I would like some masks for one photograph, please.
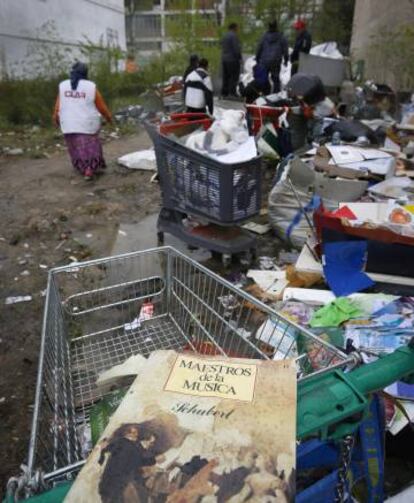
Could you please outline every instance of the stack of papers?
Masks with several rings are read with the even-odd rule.
[[[390,174],[394,166],[394,157],[389,153],[376,149],[355,147],[347,145],[329,145],[327,148],[332,157],[328,164],[330,164],[357,170],[362,171],[368,171],[374,174],[384,176]]]

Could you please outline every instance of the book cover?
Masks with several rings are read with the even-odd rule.
[[[296,368],[294,360],[275,361],[202,357],[187,353],[178,354],[173,351],[155,351],[140,368],[139,374],[110,420],[65,499],[66,503],[110,503],[155,502],[159,503],[284,502],[294,501],[295,486],[296,424]]]

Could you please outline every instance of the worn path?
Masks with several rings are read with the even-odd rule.
[[[56,153],[50,159],[32,160],[0,157],[0,390],[0,499],[9,476],[18,474],[20,465],[26,459],[34,397],[44,299],[41,294],[46,288],[47,268],[68,263],[73,258],[80,260],[108,255],[117,233],[119,223],[135,223],[144,216],[157,210],[159,203],[159,186],[149,183],[152,173],[128,170],[118,167],[115,161],[120,155],[150,146],[150,141],[144,132],[105,144],[104,150],[108,165],[107,173],[94,182],[86,182],[73,171],[66,153]],[[33,301],[5,306],[5,297],[31,294]]]

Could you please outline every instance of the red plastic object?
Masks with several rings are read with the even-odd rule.
[[[352,212],[348,206],[344,206],[340,208],[331,213],[332,216],[338,218],[345,218],[349,220],[354,220],[357,218],[353,212]]]
[[[183,85],[182,81],[176,81],[171,84],[164,87],[160,88],[160,92],[163,97],[166,97],[174,94],[183,89]]]
[[[166,122],[160,123],[160,134],[168,134],[176,132],[178,130],[188,126],[201,126],[205,130],[210,128],[214,120],[210,117],[204,113],[174,113],[170,115],[170,120]]]
[[[381,228],[353,227],[344,225],[342,218],[334,215],[321,206],[314,212],[313,219],[319,244],[322,244],[322,229],[326,228],[365,240],[369,240],[378,241],[384,243],[389,243],[402,244],[414,246],[414,238],[395,233],[385,228]]]
[[[247,111],[251,124],[251,134],[256,135],[264,123],[272,123],[276,130],[280,127],[279,118],[288,108],[284,107],[258,106],[256,105],[250,104],[246,106]]]
[[[170,119],[175,122],[180,121],[185,121],[195,119],[207,119],[211,118],[206,114],[201,112],[182,112],[178,113],[174,113],[170,114]]]

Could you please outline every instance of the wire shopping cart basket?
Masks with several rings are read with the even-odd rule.
[[[204,354],[266,359],[273,358],[296,358],[299,378],[344,363],[346,355],[334,347],[280,315],[275,311],[191,259],[170,247],[163,247],[52,269],[49,274],[41,346],[34,413],[28,459],[28,472],[33,490],[36,471],[40,469],[44,475],[41,479],[49,483],[72,476],[78,471],[87,454],[82,451],[80,432],[89,422],[89,412],[92,405],[103,397],[96,385],[96,379],[101,372],[124,361],[133,354],[148,355],[156,349],[173,349]],[[140,323],[134,323],[143,304],[149,302],[153,305],[152,318]]]

